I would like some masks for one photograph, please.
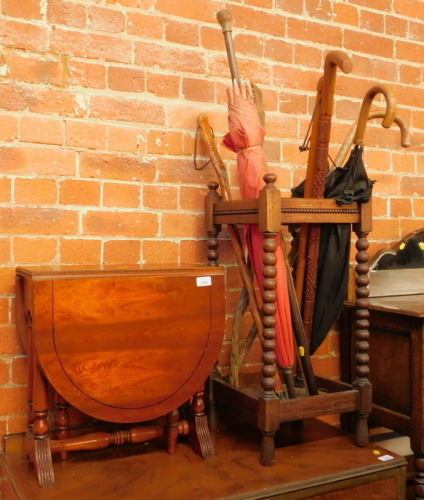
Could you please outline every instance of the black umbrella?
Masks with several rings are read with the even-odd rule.
[[[341,313],[347,290],[351,233],[351,224],[323,224],[321,230],[315,303],[310,348],[311,355],[315,352],[325,339],[332,326]],[[371,199],[373,182],[368,178],[362,158],[363,150],[362,146],[366,123],[373,98],[380,92],[386,97],[387,105],[386,115],[382,125],[387,128],[393,123],[396,106],[392,91],[384,86],[376,86],[369,90],[363,101],[354,142],[356,144],[344,168],[336,168],[326,178],[324,197],[335,199],[339,205],[348,205],[354,202],[365,203]],[[303,196],[303,183],[293,190],[293,196]]]

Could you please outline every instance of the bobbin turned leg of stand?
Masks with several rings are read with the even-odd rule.
[[[263,259],[264,266],[263,273],[264,278],[263,285],[263,335],[264,339],[263,348],[262,386],[263,390],[262,394],[258,401],[258,426],[262,434],[260,462],[265,466],[272,466],[275,462],[275,434],[279,427],[279,411],[280,403],[275,390],[276,384],[275,380],[276,370],[276,343],[275,339],[276,333],[275,327],[276,323],[276,272],[277,257],[275,253],[277,248],[276,238],[281,226],[281,216],[280,212],[281,200],[281,195],[274,185],[277,176],[268,174],[263,177],[266,185],[259,194],[259,208],[260,212],[259,229],[264,235],[263,248],[264,252]]]
[[[173,455],[177,452],[177,444],[179,432],[178,429],[178,424],[180,420],[180,413],[177,408],[166,415],[166,426],[167,446],[167,450],[168,454]]]
[[[363,447],[369,443],[368,424],[368,417],[372,408],[372,388],[368,378],[369,374],[369,309],[368,291],[369,280],[368,276],[369,268],[368,264],[369,256],[367,251],[369,246],[367,238],[369,231],[364,230],[364,228],[357,228],[356,233],[358,237],[356,244],[357,253],[356,258],[357,263],[356,270],[357,275],[356,282],[356,347],[357,351],[356,360],[356,371],[357,377],[352,387],[360,392],[360,406],[356,414],[355,441],[355,445]]]
[[[416,500],[420,499],[424,499],[424,454],[415,454],[414,465],[415,465],[414,490],[414,497]]]
[[[60,394],[56,393],[55,398],[56,411],[54,421],[57,437],[58,440],[68,439],[70,436],[70,419],[68,411],[69,404]],[[61,460],[66,460],[68,456],[67,452],[63,452],[59,454]]]

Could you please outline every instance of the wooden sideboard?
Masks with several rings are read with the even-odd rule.
[[[63,459],[74,449],[95,449],[126,442],[142,442],[164,435],[168,436],[168,453],[175,453],[177,436],[193,432],[199,453],[206,457],[214,454],[205,418],[203,397],[204,384],[219,355],[223,339],[224,325],[224,276],[221,268],[189,265],[165,266],[148,265],[119,267],[48,267],[18,268],[16,273],[17,320],[20,337],[28,355],[28,453],[34,463],[40,485],[48,486],[54,483],[51,455],[58,452]],[[84,438],[69,438],[68,403],[94,418],[110,422],[125,423],[145,422],[167,414],[167,426],[139,426],[134,429],[111,433],[99,432]],[[52,439],[49,422],[48,385],[56,391],[55,426],[57,439]],[[178,408],[191,399],[194,424],[181,419]]]
[[[410,437],[411,448],[415,456],[415,498],[424,498],[424,359],[423,355],[424,295],[417,288],[424,276],[424,269],[409,269],[408,270],[378,271],[378,281],[382,281],[381,286],[383,296],[373,296],[373,272],[371,277],[369,313],[370,333],[370,375],[373,391],[373,403],[370,424],[376,426],[383,426]],[[356,349],[354,336],[355,310],[353,303],[347,302],[340,320],[342,335],[342,379],[347,382],[353,380]],[[389,295],[395,291],[404,293],[407,286],[411,290],[416,289],[412,295]],[[378,284],[374,274],[374,287]]]

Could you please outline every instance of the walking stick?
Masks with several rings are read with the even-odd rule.
[[[355,135],[357,127],[357,121],[355,121],[351,127],[334,161],[334,166],[329,170],[331,171],[335,168],[342,167],[350,151],[353,144],[354,135]],[[401,133],[401,146],[405,148],[409,147],[411,143],[409,128],[406,124],[402,117],[396,114],[393,122],[398,125]],[[374,110],[369,113],[368,120],[383,118],[385,115],[385,111],[381,110]]]
[[[314,180],[312,197],[317,198],[323,198],[327,166],[328,151],[331,129],[331,120],[333,108],[335,82],[336,80],[337,66],[345,73],[350,73],[352,69],[352,64],[350,59],[347,55],[340,51],[332,51],[327,54],[324,67],[321,107],[320,117],[319,121],[314,174]],[[303,320],[306,338],[309,346],[310,341],[313,318],[319,249],[319,243],[321,231],[321,226],[318,224],[311,224],[309,230],[308,256],[307,259],[305,283],[305,298],[303,306]]]

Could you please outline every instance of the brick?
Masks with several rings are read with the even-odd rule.
[[[199,212],[204,212],[205,197],[208,191],[209,190],[205,187],[202,189],[197,187],[187,186],[181,186],[180,191],[180,206],[182,210],[191,210]]]
[[[271,79],[272,67],[268,64],[257,59],[239,58],[238,61],[239,70],[240,74],[258,84],[263,84],[270,85]],[[211,74],[214,75],[226,78],[230,78],[230,74],[227,56],[222,55],[212,55],[209,59],[209,69]]]
[[[318,19],[329,22],[332,20],[332,6],[333,2],[329,0],[306,0],[305,5],[305,14],[309,15],[310,17]]]
[[[6,298],[0,298],[0,324],[4,325],[9,323],[9,300]]]
[[[66,0],[49,0],[47,8],[47,19],[50,24],[81,28],[85,28],[87,23],[87,12],[86,5]]]
[[[276,39],[264,39],[264,57],[271,60],[279,62],[289,63],[289,64],[293,63],[294,57],[293,55],[295,46],[291,43],[284,40]]]
[[[389,215],[389,199],[385,198],[381,198],[381,197],[377,195],[373,195],[372,204],[373,217],[388,217]]]
[[[225,43],[224,38],[222,35],[222,29],[218,26],[214,27],[206,26],[201,25],[200,28],[200,44],[203,48],[216,51],[225,51]]]
[[[40,0],[25,0],[24,2],[13,0],[3,0],[1,6],[1,13],[6,16],[13,17],[22,18],[33,21],[34,20],[41,20],[42,18],[41,10],[40,5]]]
[[[217,9],[215,4],[207,0],[194,0],[190,3],[186,2],[170,2],[167,0],[157,0],[155,4],[155,10],[162,13],[187,19],[191,19],[210,23],[216,16]]]
[[[407,153],[407,149],[402,153],[392,153],[392,168],[394,172],[399,172],[413,174],[415,171],[415,157]]]
[[[47,27],[13,20],[8,20],[4,19],[0,19],[0,43],[4,46],[27,50],[31,50],[43,52],[47,51],[49,42],[49,32]]]
[[[2,402],[2,414],[5,415],[17,414],[26,412],[27,406],[27,391],[26,387],[14,387],[10,388],[0,388],[0,399]]]
[[[423,60],[424,54],[424,46],[418,44],[407,41],[397,40],[396,45],[395,58],[407,61],[412,62],[418,63]]]
[[[404,176],[401,180],[401,193],[403,196],[418,197],[422,197],[424,192],[424,179],[420,176],[421,177],[413,176]]]
[[[123,12],[106,7],[103,7],[95,5],[87,5],[87,28],[97,31],[102,31],[110,33],[122,33],[125,29],[126,20]]]
[[[168,70],[172,68],[173,71],[194,73],[203,75],[207,72],[206,63],[206,58],[204,52],[196,51],[192,49],[188,49],[181,47],[176,47],[149,42],[144,42],[135,41],[135,63],[142,66],[151,67],[157,67]]]
[[[138,152],[142,153],[146,153],[145,143],[146,145],[146,131],[143,130],[137,127],[122,126],[116,125],[107,125],[107,149],[111,151],[134,153]]]
[[[356,27],[359,26],[359,13],[357,7],[352,5],[347,4],[344,2],[338,2],[333,4],[333,22],[340,24],[345,24]]]
[[[410,207],[410,211],[409,214],[406,210],[405,215],[401,213],[397,216],[404,216],[411,217],[412,214],[415,217],[417,217],[424,218],[424,201],[420,198],[417,198],[413,199],[403,200],[404,202],[409,201],[409,202],[413,207],[413,211]]]
[[[399,176],[388,173],[387,174],[378,172],[370,172],[371,165],[368,165],[367,168],[370,179],[376,181],[373,187],[373,192],[375,193],[395,195],[403,194],[405,193],[401,193],[401,184]]]
[[[0,207],[0,212],[2,219],[3,233],[8,234],[39,234],[44,235],[67,234],[75,234],[78,229],[78,216],[76,212],[69,210],[64,211],[52,208],[45,208],[34,210],[34,207]]]
[[[374,75],[375,79],[381,82],[386,81],[391,82],[396,80],[398,75],[398,64],[380,60],[376,59],[374,62]]]
[[[114,239],[103,242],[103,262],[106,264],[136,264],[140,263],[141,248],[141,244],[140,240],[118,240]]]
[[[393,5],[393,10],[398,16],[407,17],[414,19],[419,19],[424,20],[424,13],[422,10],[422,3],[418,0],[411,0],[407,2],[403,2],[402,0],[394,0]]]
[[[144,9],[150,9],[154,7],[155,1],[156,0],[106,0],[106,3],[111,5],[115,5],[127,7],[134,7],[138,8],[140,7]]]
[[[106,89],[106,75],[107,73],[105,65],[88,62],[77,61],[70,59],[68,65],[71,76],[72,82],[76,85],[89,88]]]
[[[17,178],[15,181],[15,194],[14,199],[17,204],[28,205],[52,205],[57,203],[57,185],[56,180],[52,179],[38,178]]]
[[[366,30],[379,33],[385,33],[385,15],[375,12],[369,11],[362,9],[360,13],[360,23],[359,27]]]
[[[113,62],[130,63],[132,60],[132,50],[131,41],[126,39],[115,37],[117,36],[86,32],[67,30],[60,28],[56,28],[52,33],[50,48],[53,52],[67,54],[71,56],[92,59],[98,59]]]
[[[103,206],[110,207],[117,207],[138,208],[140,205],[140,186],[137,184],[131,184],[117,183],[105,182],[103,186]]]
[[[111,120],[136,123],[163,125],[165,124],[165,114],[163,105],[155,102],[144,101],[136,98],[124,98],[112,96],[92,96],[90,103],[91,110],[90,115],[92,118],[96,118],[104,120]]]
[[[180,183],[189,184],[206,185],[211,179],[211,173],[207,169],[198,171],[195,171],[193,167],[193,159],[176,159],[163,157],[158,159],[157,170],[157,181],[163,183]]]
[[[282,38],[286,36],[286,17],[282,15],[277,11],[270,12],[263,10],[254,10],[250,7],[233,5],[231,10],[233,21],[233,33],[237,33],[237,29],[243,29],[254,32],[266,34],[273,36]]]
[[[161,236],[167,238],[197,238],[204,237],[204,218],[203,214],[200,215],[188,213],[162,213]]]
[[[409,26],[408,20],[400,17],[394,16],[386,13],[385,17],[386,33],[391,36],[395,36],[399,37],[406,38],[408,33],[408,24]]]
[[[263,50],[264,42],[264,38],[256,35],[245,34],[243,33],[237,33],[233,38],[237,53],[257,57],[263,57],[264,49]]]
[[[19,174],[53,175],[75,175],[75,170],[76,152],[67,150],[53,148],[19,147],[0,147],[0,169],[2,173]]]
[[[147,152],[150,154],[157,154],[182,155],[182,133],[179,131],[153,130],[149,130],[147,136]]]
[[[151,93],[159,97],[170,98],[175,98],[179,97],[179,89],[180,85],[181,77],[176,75],[170,75],[158,73],[152,73],[146,72],[146,90]]]
[[[403,82],[406,85],[420,85],[422,81],[422,71],[421,67],[401,64],[399,67],[399,81]]]
[[[368,8],[368,9],[377,10],[384,12],[391,12],[392,8],[392,1],[390,0],[351,0],[351,3]]]
[[[200,25],[191,23],[182,22],[175,20],[168,19],[165,26],[165,38],[168,42],[173,43],[182,44],[186,46],[199,46],[200,38]]]
[[[369,57],[364,56],[356,54],[353,54],[351,58],[353,67],[353,70],[356,75],[365,77],[370,78],[374,76],[374,64],[375,60]]]
[[[343,42],[343,33],[340,27],[309,21],[307,21],[295,18],[289,18],[287,22],[288,28],[288,37],[297,40],[303,40],[309,42],[325,44],[327,46],[341,47]]]
[[[0,355],[18,355],[23,354],[23,347],[21,343],[15,326],[0,326]],[[10,288],[14,291],[14,282],[15,268],[11,268],[10,271],[12,284]],[[1,274],[5,274],[3,268]],[[2,288],[5,286],[2,284]]]
[[[285,89],[301,90],[304,92],[315,92],[316,90],[317,83],[322,74],[317,71],[306,70],[296,67],[287,67],[275,66],[273,73],[273,83]]]
[[[143,206],[146,208],[156,210],[176,210],[178,207],[179,194],[177,186],[144,185],[143,190]]]
[[[175,263],[179,261],[179,247],[178,243],[170,241],[158,240],[149,240],[145,239],[142,244],[142,248],[143,260],[148,263],[152,263],[165,264]]]
[[[365,164],[374,170],[380,170],[385,171],[389,170],[389,167],[391,163],[391,159],[389,151],[372,150],[368,149],[365,154],[364,159]]]
[[[67,82],[69,77],[67,69],[67,64],[66,57],[57,56],[52,54],[37,54],[24,52],[15,50],[11,54],[9,63],[10,65],[10,75],[13,80],[59,86],[64,86]]]
[[[399,239],[400,231],[400,224],[399,220],[395,219],[373,219],[372,237],[380,240],[395,241]]]
[[[83,224],[84,234],[95,236],[115,236],[145,238],[155,237],[158,232],[158,215],[149,213],[121,211],[117,212],[105,211],[90,211],[83,215]]]
[[[163,37],[165,27],[165,23],[164,19],[160,17],[139,12],[128,12],[127,21],[127,30],[128,34],[145,38],[158,39],[162,39]]]
[[[204,102],[214,102],[215,98],[215,82],[201,79],[187,78],[182,78],[182,95],[185,99]]]
[[[299,120],[295,117],[290,116],[286,116],[279,114],[273,114],[269,113],[266,117],[266,127],[267,137],[283,138],[286,139],[297,138],[298,134],[298,128]]]
[[[0,178],[0,201],[3,202],[10,202],[11,200],[11,190],[12,188],[11,179],[5,178]]]
[[[324,64],[324,55],[321,49],[305,45],[299,44],[294,45],[294,60],[295,64],[321,69]]]
[[[26,384],[28,380],[28,376],[27,371],[28,365],[26,356],[24,357],[16,357],[12,358],[12,364],[11,362],[12,370],[12,384],[22,385]]]
[[[5,386],[3,385],[9,384],[10,375],[10,364],[4,360],[0,359],[0,386]]]
[[[61,181],[59,185],[60,190],[59,193],[59,200],[62,205],[100,206],[100,184],[96,181],[73,179],[66,179]]]
[[[203,238],[203,240],[195,240],[190,239],[186,240],[182,240],[180,243],[180,262],[189,262],[195,264],[207,264],[207,248],[206,243]],[[224,263],[224,260],[220,258],[220,263]],[[222,245],[220,242],[220,249]]]
[[[320,376],[329,378],[334,377],[340,377],[340,356],[312,356],[311,360],[314,373]]]
[[[95,149],[106,149],[106,134],[107,126],[103,123],[89,123],[85,121],[75,121],[67,120],[66,125],[65,140],[66,146],[73,147]]]
[[[150,159],[146,157],[142,158],[136,156],[121,154],[105,154],[93,152],[84,152],[80,154],[80,167],[82,176],[107,180],[135,181],[150,182],[155,178],[156,168],[156,159]]]
[[[33,238],[27,237],[15,237],[13,240],[13,256],[16,263],[28,265],[50,264],[53,263],[57,255],[58,247],[56,238],[37,237]]]
[[[0,238],[0,262],[2,265],[7,264],[11,262],[11,242],[10,238]]]
[[[101,240],[95,240],[75,238],[70,239],[64,238],[60,240],[60,258],[61,264],[88,265],[99,265],[101,262]]]
[[[279,93],[279,109],[280,113],[289,115],[300,114],[307,114],[307,96],[304,94],[291,93],[283,91]]]
[[[113,90],[128,92],[133,92],[140,93],[145,91],[145,74],[144,70],[133,68],[128,68],[116,66],[110,66],[108,69],[108,87]]]
[[[390,199],[390,217],[412,217],[412,200],[403,198],[394,198],[394,197]],[[415,216],[421,216],[415,212]],[[422,208],[424,209],[424,204]],[[422,213],[424,214],[424,210]],[[415,210],[415,204],[414,207]]]
[[[303,2],[299,2],[298,0],[275,0],[275,8],[294,14],[302,15],[304,13],[303,8]]]
[[[85,113],[85,104],[81,102],[80,95],[64,90],[43,88],[32,85],[16,83],[10,83],[8,84],[0,85],[0,106],[3,110],[12,111],[23,111],[36,113],[60,115],[61,116],[83,116]]]
[[[22,116],[20,120],[20,140],[24,142],[55,145],[62,145],[64,141],[64,121],[52,118],[48,118],[37,116],[28,116]]]
[[[25,414],[26,415],[9,417],[7,420],[8,428],[8,433],[9,435],[14,434],[24,434],[27,430],[27,420],[26,411]]]
[[[272,0],[245,0],[245,5],[251,5],[257,7],[271,9],[273,8],[273,4]]]
[[[0,141],[6,142],[10,142],[18,138],[19,134],[19,121],[18,117],[10,115],[4,114],[0,114]]]
[[[355,51],[361,53],[370,54],[382,57],[391,58],[394,56],[394,40],[391,38],[369,34],[362,32],[359,37],[357,31],[349,30],[344,30],[344,45],[345,49]]]

